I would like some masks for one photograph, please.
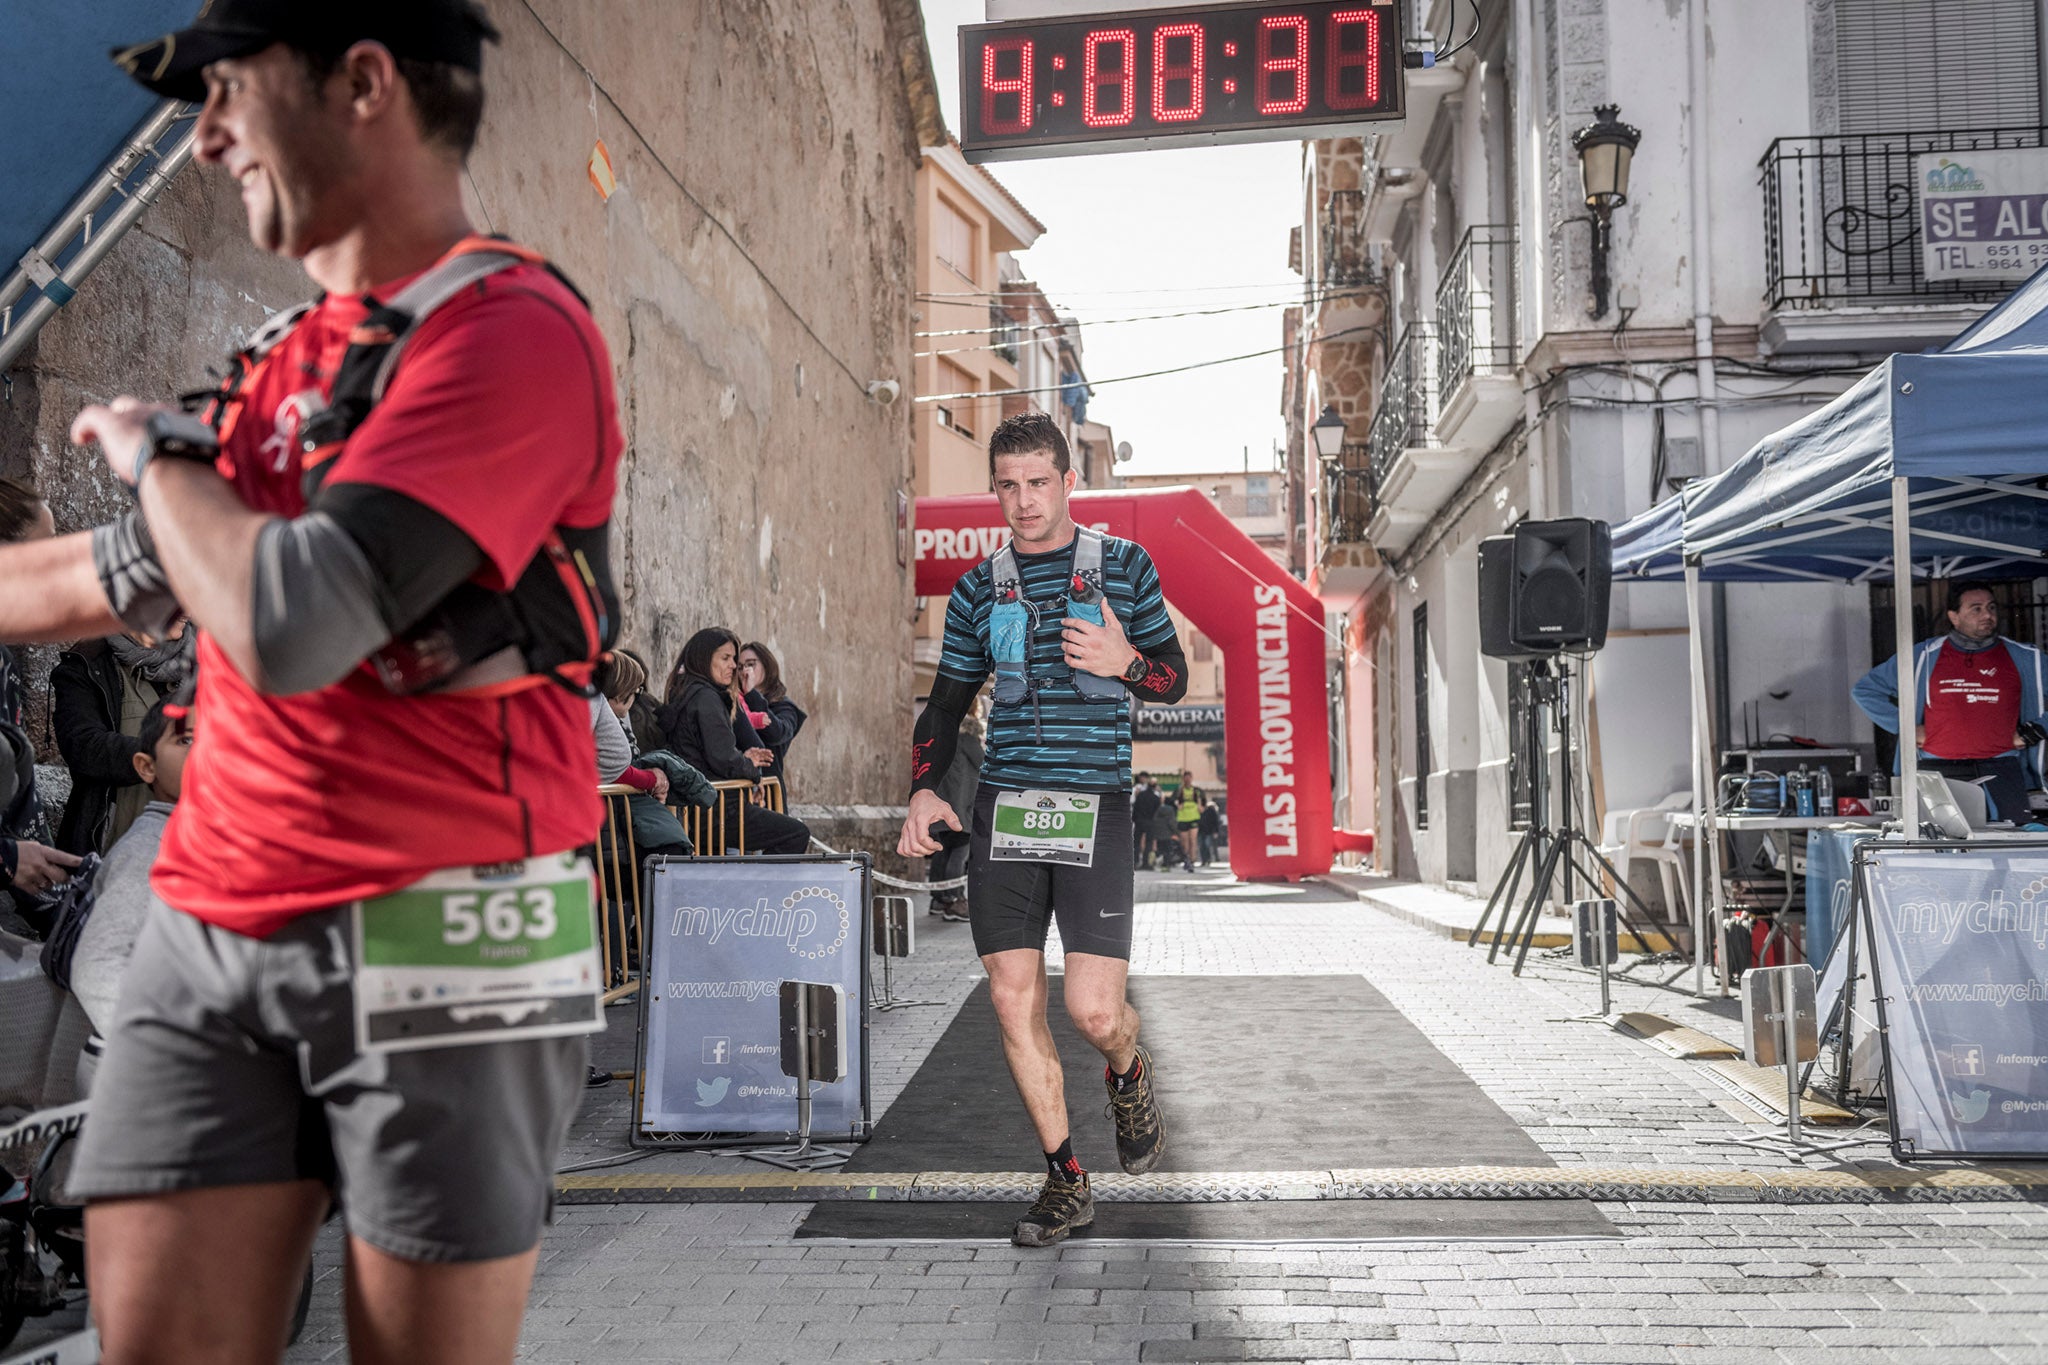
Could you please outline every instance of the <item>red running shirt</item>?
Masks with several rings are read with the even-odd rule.
[[[501,697],[392,696],[366,663],[337,685],[285,698],[255,691],[208,636],[200,636],[194,746],[152,883],[167,903],[220,927],[263,938],[296,916],[399,889],[438,869],[566,850],[592,841],[601,819],[588,701],[551,682]],[[476,542],[488,560],[478,577],[494,588],[514,583],[554,526],[594,527],[609,517],[621,440],[607,346],[575,294],[539,265],[518,265],[488,278],[433,314],[409,342],[384,398],[337,457],[326,482],[378,485],[416,499],[452,521]],[[220,468],[250,508],[291,518],[303,512],[297,424],[330,389],[352,328],[367,316],[363,295],[327,297],[252,375],[225,427]],[[372,292],[387,299],[408,281],[399,279]]]
[[[2011,752],[2019,719],[2020,677],[2009,652],[2000,644],[1973,654],[1943,643],[1930,678],[1930,696],[1924,713],[1925,751],[1938,758],[1960,760],[1994,758]]]

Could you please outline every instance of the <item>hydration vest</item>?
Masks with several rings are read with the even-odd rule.
[[[991,559],[992,594],[989,621],[989,645],[995,671],[993,701],[996,707],[1013,708],[1036,703],[1041,690],[1067,683],[1086,701],[1119,703],[1127,693],[1121,680],[1068,669],[1062,664],[1058,670],[1033,668],[1030,653],[1041,608],[1024,596],[1020,572],[1013,546],[1007,543]],[[1068,615],[1102,626],[1104,536],[1089,527],[1077,527],[1072,569],[1064,606]]]
[[[400,638],[394,638],[370,657],[386,689],[402,696],[439,689],[470,665],[514,647],[527,672],[516,679],[458,691],[459,696],[503,695],[551,681],[588,695],[592,670],[617,638],[618,599],[609,564],[609,520],[591,528],[555,527],[509,591],[491,588],[473,579],[457,587]],[[492,275],[522,264],[541,264],[584,303],[582,294],[538,253],[498,238],[471,236],[385,303],[368,298],[368,315],[351,335],[325,406],[305,416],[299,427],[302,495],[311,507],[336,457],[382,399],[409,340],[436,310]],[[229,372],[205,417],[222,437],[251,377],[316,305],[317,299],[281,314],[262,327],[232,359]]]

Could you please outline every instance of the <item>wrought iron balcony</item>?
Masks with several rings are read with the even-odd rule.
[[[1379,269],[1364,239],[1366,196],[1363,190],[1334,190],[1328,196],[1321,233],[1317,285],[1325,290],[1380,284]]]
[[[1390,355],[1367,441],[1367,461],[1371,487],[1376,491],[1404,449],[1435,446],[1434,427],[1438,403],[1435,323],[1423,319],[1409,322]]]
[[[1864,305],[1990,302],[2002,297],[2025,278],[2022,270],[2011,280],[1929,280],[1924,271],[1916,158],[1925,154],[2043,147],[2045,128],[2006,128],[1777,138],[1759,163],[1765,219],[1766,304],[1771,309]]]
[[[1507,225],[1480,225],[1469,228],[1444,273],[1437,292],[1438,394],[1449,397],[1464,380],[1474,375],[1508,374],[1517,360],[1518,332],[1517,301],[1517,241],[1514,227]]]
[[[1325,545],[1363,544],[1372,512],[1372,502],[1369,470],[1363,466],[1353,467],[1332,465],[1324,468],[1322,487],[1322,539]],[[1347,447],[1347,456],[1355,449],[1360,447]]]

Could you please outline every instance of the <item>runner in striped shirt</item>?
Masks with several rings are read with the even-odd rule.
[[[1077,481],[1064,438],[1048,416],[1029,414],[1005,420],[990,438],[991,480],[1011,532],[1012,543],[962,578],[951,596],[939,673],[914,736],[911,804],[898,847],[905,856],[925,856],[938,847],[933,829],[967,827],[933,789],[950,764],[959,725],[992,671],[997,682],[982,784],[974,807],[968,876],[971,926],[986,969],[1010,1067],[1047,1159],[1049,1179],[1012,1235],[1017,1245],[1050,1246],[1093,1220],[1091,1184],[1073,1152],[1060,1064],[1043,1016],[1048,992],[1043,951],[1052,918],[1061,925],[1066,1009],[1083,1036],[1102,1053],[1120,1163],[1131,1174],[1151,1170],[1164,1150],[1164,1132],[1151,1082],[1151,1058],[1138,1042],[1139,1020],[1125,996],[1134,897],[1129,802],[1132,695],[1168,703],[1186,693],[1186,664],[1149,557],[1139,545],[1076,526],[1067,503]]]

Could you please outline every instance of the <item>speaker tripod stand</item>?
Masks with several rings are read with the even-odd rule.
[[[1583,877],[1589,888],[1598,888],[1602,872],[1613,881],[1621,900],[1617,907],[1621,919],[1643,944],[1654,929],[1654,913],[1594,843],[1574,823],[1574,773],[1570,667],[1563,656],[1529,659],[1524,674],[1524,750],[1531,762],[1531,819],[1467,942],[1476,945],[1498,909],[1501,917],[1489,948],[1488,963],[1496,961],[1504,944],[1515,944],[1513,974],[1519,976],[1532,943],[1539,916],[1554,884],[1560,885],[1565,904],[1576,899],[1575,878]],[[1547,731],[1560,736],[1558,772],[1562,798],[1559,825],[1550,826],[1551,782],[1544,740]],[[1512,929],[1507,925],[1526,871],[1529,877],[1527,893]]]

